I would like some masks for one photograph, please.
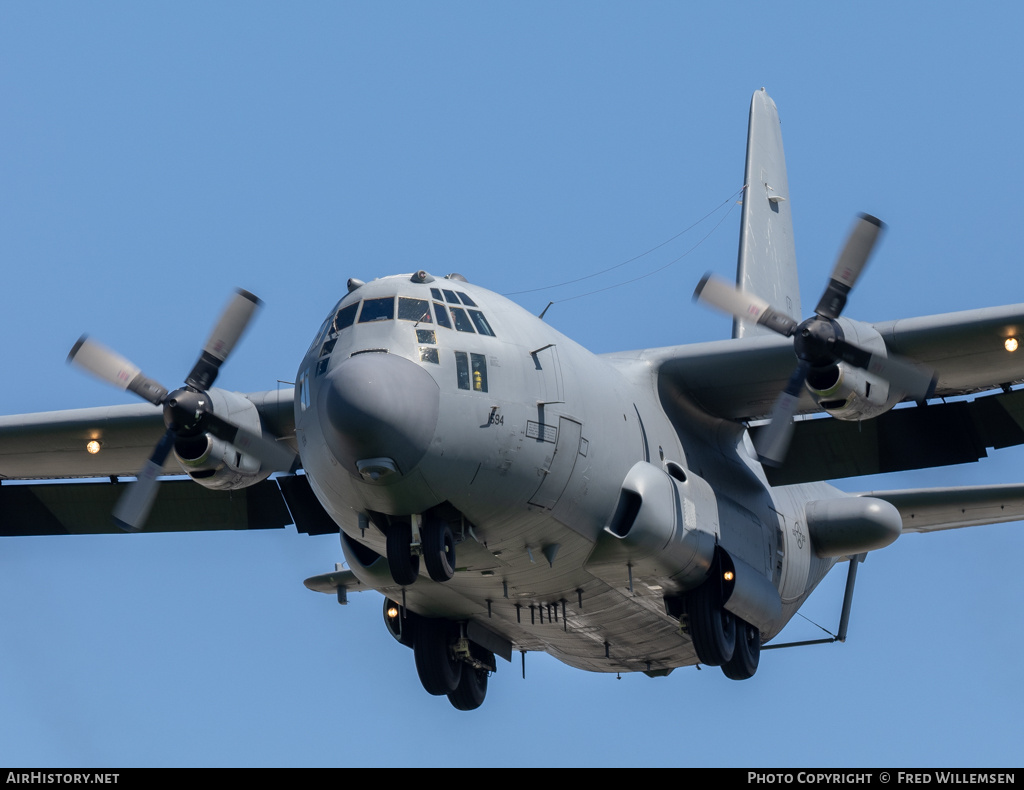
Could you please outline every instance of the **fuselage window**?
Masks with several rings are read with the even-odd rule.
[[[360,302],[356,302],[339,310],[334,319],[333,326],[333,332],[337,333],[344,329],[349,327],[354,323],[356,314]]]
[[[488,391],[487,379],[486,360],[484,355],[472,353],[468,355],[464,352],[455,351],[458,388],[460,389],[484,392]]]
[[[464,352],[455,351],[457,378],[458,388],[466,390],[470,390],[470,380],[468,355]]]
[[[474,353],[471,354],[472,374],[472,387],[475,391],[488,392],[487,381],[486,359],[484,355]]]
[[[490,336],[495,336],[495,334],[483,314],[483,313],[477,310],[470,310],[469,313],[476,327],[480,334]]]
[[[429,344],[436,344],[436,332],[432,329],[417,329],[416,331],[418,343]]]
[[[439,364],[439,353],[437,348],[433,347],[420,347],[420,355],[421,361],[435,364]]]
[[[312,352],[315,347],[319,344],[332,321],[332,316],[329,315],[321,327],[306,353],[308,354]]]
[[[398,316],[399,320],[407,320],[419,323],[432,323],[432,318],[430,312],[430,303],[426,300],[416,299],[401,297],[399,299]]]
[[[461,300],[464,305],[471,307],[477,307],[476,303],[466,294],[462,292],[457,292],[457,294]]]
[[[455,327],[458,331],[475,333],[473,326],[464,309],[454,307],[450,310],[454,319]]]
[[[451,290],[444,289],[445,300],[449,303],[456,304],[460,304],[459,300],[455,292]]]
[[[448,315],[446,307],[442,304],[434,303],[434,308],[438,324],[446,328],[451,328],[451,322]]]
[[[384,320],[390,320],[394,318],[394,297],[386,297],[388,298],[368,299],[363,302],[363,307],[359,317],[359,323],[365,323]]]

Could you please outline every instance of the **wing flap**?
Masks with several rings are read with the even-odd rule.
[[[68,483],[62,484],[0,485],[0,535],[7,537],[80,534],[121,534],[110,516],[127,483]],[[278,487],[271,479],[237,491],[217,491],[206,489],[187,479],[163,481],[144,532],[172,532],[282,528],[293,522]]]
[[[788,453],[783,465],[764,469],[771,485],[783,485],[968,463],[987,456],[987,450],[1024,444],[1024,389],[957,402],[930,404],[926,406],[895,409],[872,420],[852,422],[827,418],[796,421]],[[751,428],[751,436],[755,443],[764,426]]]

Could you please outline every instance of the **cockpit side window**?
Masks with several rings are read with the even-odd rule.
[[[457,292],[457,294],[461,300],[464,305],[471,307],[477,307],[476,303],[466,294],[462,292]]]
[[[495,334],[491,328],[483,313],[477,310],[470,310],[469,313],[472,319],[472,320],[480,334],[490,336],[495,336]]]
[[[434,308],[438,324],[446,328],[451,328],[451,322],[446,307],[442,304],[434,303]]]
[[[359,304],[360,303],[356,302],[343,308],[337,312],[334,318],[332,331],[336,333],[350,326],[354,323],[356,314]]]
[[[447,302],[454,304],[460,304],[459,300],[455,292],[451,290],[444,289],[444,294]]]
[[[455,327],[458,331],[475,333],[473,326],[464,309],[453,307],[451,311],[455,323]]]
[[[386,298],[368,299],[363,301],[363,307],[359,317],[359,323],[365,323],[384,320],[392,320],[394,317],[394,297],[388,297]]]

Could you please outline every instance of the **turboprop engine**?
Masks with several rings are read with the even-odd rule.
[[[857,421],[876,417],[886,412],[908,395],[902,389],[888,380],[867,370],[839,360],[821,367],[810,367],[806,379],[806,387],[820,408],[838,419],[849,421]],[[875,359],[886,360],[888,356],[884,341],[879,333],[870,325],[843,318],[836,320],[834,329],[838,338],[850,342],[869,353]]]
[[[236,446],[206,431],[192,436],[179,436],[174,440],[173,455],[191,479],[207,488],[217,490],[236,490],[258,483],[275,471],[255,457],[245,452]],[[209,410],[254,435],[263,435],[259,413],[255,405],[239,393],[212,388],[205,393],[209,399]]]

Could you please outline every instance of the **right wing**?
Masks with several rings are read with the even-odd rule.
[[[113,533],[121,532],[111,522],[111,514],[126,485],[118,478],[135,476],[146,462],[155,444],[165,432],[161,409],[147,403],[0,417],[0,481],[109,478],[109,482],[0,485],[0,536]],[[232,491],[210,490],[188,479],[163,482],[145,529],[149,532],[280,528],[293,523],[301,533],[314,534],[337,532],[337,526],[319,504],[304,475],[283,475]],[[295,448],[292,389],[245,395],[256,405],[264,431]],[[165,475],[183,475],[183,470],[171,456],[162,470]],[[100,452],[91,455],[85,448],[89,440],[101,441]]]

